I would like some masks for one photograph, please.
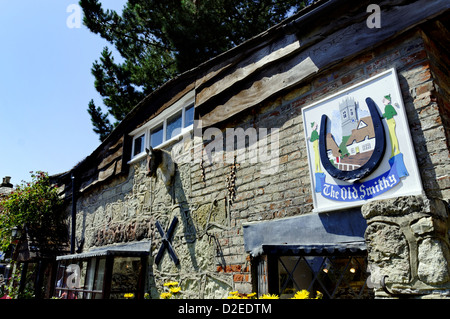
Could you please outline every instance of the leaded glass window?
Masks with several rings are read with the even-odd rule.
[[[296,292],[304,289],[310,292],[311,296],[315,298],[316,292],[320,292],[325,299],[368,299],[373,298],[373,290],[367,286],[369,275],[367,268],[366,256],[337,255],[307,256],[303,255],[299,256],[288,256],[266,255],[259,258],[257,266],[258,277],[258,281],[257,285],[259,294],[269,293],[278,295],[283,299],[292,298]]]

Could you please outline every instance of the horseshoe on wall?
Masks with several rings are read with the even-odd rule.
[[[386,144],[385,133],[382,121],[382,117],[379,115],[377,107],[374,101],[370,98],[366,98],[366,103],[370,112],[374,128],[375,138],[375,148],[369,160],[363,165],[356,170],[348,171],[343,171],[335,167],[330,161],[327,154],[326,143],[326,130],[328,117],[324,114],[321,118],[319,141],[319,151],[322,164],[328,173],[333,177],[340,180],[350,180],[361,179],[365,177],[375,170],[379,165],[384,155]]]

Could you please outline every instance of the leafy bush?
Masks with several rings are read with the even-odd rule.
[[[16,227],[20,229],[26,227],[28,232],[33,234],[38,243],[43,246],[50,244],[54,244],[64,238],[67,233],[67,229],[63,224],[64,217],[62,206],[62,201],[58,195],[57,187],[51,184],[48,174],[44,172],[31,172],[32,182],[20,185],[15,190],[0,201],[0,250],[6,251],[11,242],[12,229]]]

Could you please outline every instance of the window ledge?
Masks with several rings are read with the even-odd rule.
[[[147,156],[146,152],[142,152],[132,158],[131,160],[126,163],[130,165],[140,161],[146,157]]]
[[[187,134],[193,131],[193,125],[188,126],[190,127],[183,128],[181,133],[162,143],[156,146],[155,148],[160,149],[168,146],[169,145],[179,141],[180,140]]]

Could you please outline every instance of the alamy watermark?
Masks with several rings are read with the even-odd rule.
[[[66,7],[66,12],[71,14],[66,18],[66,24],[68,28],[81,28],[82,20],[82,9],[79,4],[71,4]],[[379,5],[375,4],[370,4],[367,8],[366,12],[371,13],[366,20],[366,24],[368,28],[381,28],[381,10]]]
[[[69,289],[77,289],[81,288],[80,277],[81,279],[81,270],[79,265],[75,264],[71,264],[67,266],[66,271],[66,272],[71,274],[66,278],[66,284]]]
[[[366,23],[367,27],[372,29],[375,28],[381,28],[381,10],[379,5],[375,4],[370,4],[367,8],[366,12],[371,13],[366,20]]]
[[[66,11],[66,12],[71,14],[67,17],[66,22],[67,27],[72,29],[75,28],[81,28],[82,20],[82,9],[79,4],[71,4],[67,6]]]
[[[262,174],[273,174],[278,172],[279,166],[279,156],[280,152],[279,145],[279,128],[259,128],[249,127],[244,130],[242,127],[232,128],[227,128],[223,131],[214,127],[209,127],[203,130],[202,125],[202,121],[200,120],[194,122],[194,152],[193,161],[198,164],[202,161],[206,164],[226,164],[241,163],[260,164],[260,169]]]
[[[221,130],[215,127],[202,128],[202,120],[194,120],[193,141],[193,152],[188,156],[183,156],[176,147],[172,148],[171,154],[174,162],[178,164],[191,163],[202,163],[205,165],[244,164],[242,163],[258,164],[262,174],[274,174],[278,172],[279,168],[280,149],[279,142],[279,128],[258,128],[250,127],[245,129],[240,127]],[[191,133],[188,133],[183,139],[191,139]],[[180,143],[180,148],[186,143]]]

